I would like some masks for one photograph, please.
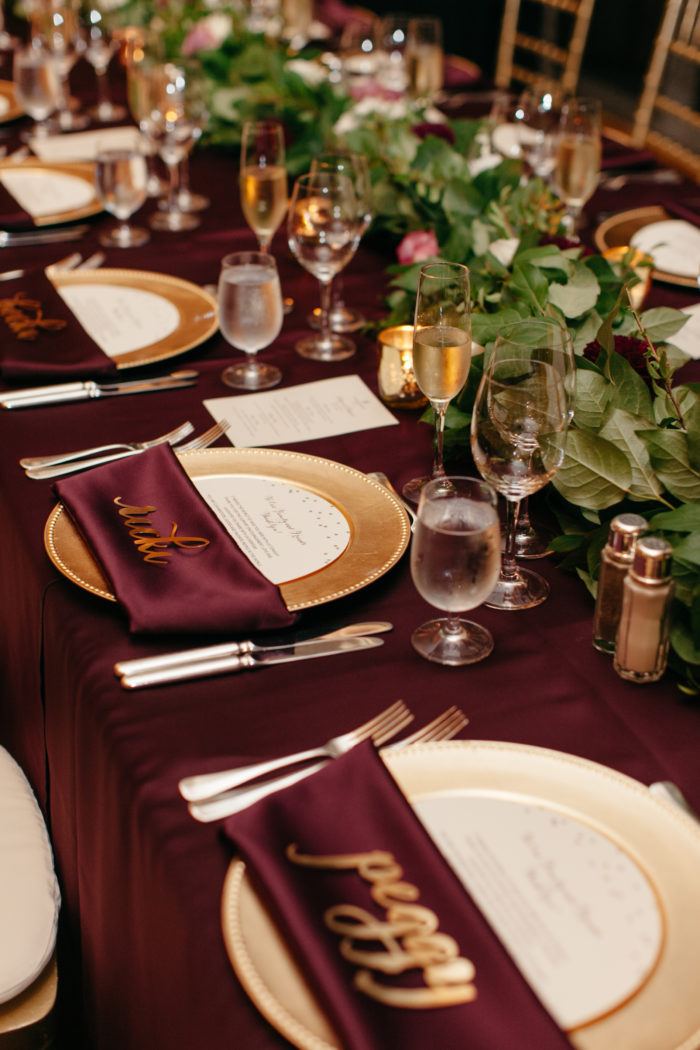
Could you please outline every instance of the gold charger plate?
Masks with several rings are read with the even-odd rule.
[[[347,547],[336,560],[313,573],[281,584],[280,591],[288,609],[294,611],[325,603],[363,588],[386,573],[404,553],[410,537],[408,517],[399,500],[383,487],[357,470],[323,458],[280,450],[223,448],[184,453],[179,457],[189,477],[222,477],[233,480],[242,476],[267,477],[312,492],[337,507],[349,524],[350,538]],[[103,598],[116,601],[109,583],[62,505],[58,504],[48,518],[44,533],[45,548],[52,562],[67,577],[84,589]]]
[[[601,253],[613,247],[630,246],[632,236],[640,229],[652,223],[668,220],[672,218],[660,204],[619,213],[609,218],[599,225],[594,234],[595,244]],[[697,277],[671,273],[653,268],[651,278],[668,283],[688,287],[697,287]]]
[[[557,751],[523,745],[485,741],[455,741],[383,751],[382,758],[409,801],[458,793],[500,796],[560,812],[598,830],[636,860],[656,893],[664,923],[664,942],[657,966],[638,992],[611,1013],[568,1035],[576,1050],[615,1050],[633,1046],[637,1050],[697,1050],[700,1046],[700,1000],[697,994],[697,947],[700,937],[700,829],[691,818],[653,797],[643,784],[602,765]],[[240,982],[262,1015],[299,1050],[341,1050],[341,1044],[308,987],[299,968],[247,876],[244,862],[235,859],[228,869],[222,896],[222,929],[229,958]]]
[[[24,110],[17,99],[13,82],[5,80],[0,80],[0,97],[6,101],[8,107],[2,112],[0,112],[0,123],[8,122],[24,115]]]
[[[206,291],[193,283],[173,276],[146,271],[110,268],[105,267],[97,270],[55,271],[52,275],[52,282],[58,289],[72,285],[105,285],[120,286],[150,292],[167,300],[175,306],[179,315],[179,322],[176,330],[165,337],[114,358],[114,365],[119,370],[153,364],[182,354],[205,341],[218,330],[217,300]]]
[[[88,162],[56,163],[50,163],[32,159],[23,161],[19,164],[15,164],[11,161],[5,161],[4,166],[15,172],[31,172],[33,176],[45,174],[50,175],[60,174],[76,178],[88,184],[93,192],[93,199],[79,207],[47,214],[37,217],[32,221],[35,227],[51,226],[75,221],[101,213],[104,209],[94,188],[95,180],[94,165]],[[0,168],[4,165],[0,161]]]

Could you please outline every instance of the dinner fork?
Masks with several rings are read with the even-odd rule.
[[[180,444],[176,450],[177,453],[194,451],[208,448],[216,439],[227,431],[230,427],[230,421],[223,420],[218,422],[198,436],[184,444]]]
[[[188,809],[191,815],[200,822],[209,822],[230,816],[247,808],[254,803],[269,795],[292,785],[320,770],[327,764],[327,759],[289,774],[277,776],[261,784],[247,784],[198,803],[189,802]],[[389,745],[385,750],[392,751],[399,750],[414,744],[443,741],[453,738],[469,722],[463,712],[454,706],[408,737]]]
[[[194,429],[193,424],[189,420],[168,433],[149,441],[137,442],[114,443],[65,453],[36,457],[23,457],[19,462],[24,469],[35,469],[57,465],[112,452],[139,452],[163,443],[176,443],[191,434]]]
[[[371,737],[376,744],[390,737],[383,736],[387,729],[394,733],[405,727],[413,717],[403,701],[399,700],[367,722],[343,734],[331,738],[325,743],[319,746],[277,758],[232,769],[182,778],[178,785],[180,793],[185,800],[195,802],[210,798],[287,766],[300,764],[318,758],[328,759],[344,754],[359,743]]]

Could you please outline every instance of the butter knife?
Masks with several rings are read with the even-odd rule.
[[[150,379],[103,383],[92,381],[80,381],[41,387],[30,388],[0,393],[0,407],[7,409],[15,409],[94,399],[125,394],[135,394],[167,389],[175,389],[193,385],[198,379],[198,372],[191,370],[185,370]]]
[[[134,689],[155,685],[252,669],[262,668],[277,664],[365,650],[383,645],[381,638],[363,636],[302,643],[277,649],[198,661],[190,665],[164,668],[157,671],[121,676],[121,686],[126,689]]]
[[[41,231],[10,231],[0,230],[0,247],[31,245],[70,241],[79,239],[87,233],[90,227],[86,224],[67,228]]]

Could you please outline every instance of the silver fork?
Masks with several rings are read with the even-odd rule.
[[[313,774],[322,768],[327,764],[327,759],[290,774],[278,776],[259,785],[245,785],[198,803],[189,803],[188,808],[191,815],[200,822],[210,822],[230,816],[247,808],[254,803]],[[469,721],[462,711],[453,707],[408,737],[390,745],[386,750],[399,750],[412,744],[442,741],[453,738]]]
[[[381,731],[388,725],[393,727],[395,720],[401,721],[408,715],[409,722],[413,718],[403,702],[399,700],[375,717],[362,725],[343,734],[331,738],[322,745],[296,753],[238,768],[186,777],[180,780],[178,787],[182,797],[188,801],[195,802],[210,798],[289,765],[295,765],[318,758],[332,758],[345,753],[362,741],[370,737],[378,744],[374,734]],[[399,728],[404,728],[407,723],[403,722]]]
[[[215,440],[229,429],[230,425],[229,421],[224,420],[218,422],[198,436],[183,444],[178,445],[176,453],[194,451],[204,449],[210,446]]]
[[[97,456],[104,453],[117,452],[142,451],[163,443],[176,443],[193,432],[194,428],[191,422],[187,421],[168,433],[149,441],[125,443],[115,443],[64,453],[39,457],[27,457],[20,459],[19,463],[25,469],[37,469],[72,462],[79,459]]]

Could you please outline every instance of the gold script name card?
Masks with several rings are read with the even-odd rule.
[[[326,927],[340,938],[339,951],[342,957],[357,967],[353,980],[354,986],[365,995],[388,1006],[407,1009],[431,1009],[471,1002],[478,995],[474,984],[475,968],[470,960],[461,956],[459,946],[453,937],[439,931],[439,919],[433,910],[419,904],[420,891],[416,886],[402,879],[403,871],[390,852],[378,850],[363,853],[315,856],[300,853],[296,844],[290,844],[286,851],[287,859],[298,866],[331,871],[353,871],[371,887],[371,900],[384,911],[384,917],[379,919],[371,912],[354,904],[337,904],[325,910],[323,920]],[[401,985],[399,978],[410,972],[414,978],[411,984]],[[416,972],[422,977],[422,985],[414,983]]]
[[[44,316],[44,311],[40,301],[27,297],[26,293],[19,291],[12,297],[0,299],[0,316],[7,326],[18,339],[25,341],[35,341],[41,332],[52,332],[61,330],[66,327],[66,321],[61,319],[53,319]]]
[[[120,508],[118,512],[135,546],[145,563],[166,567],[174,550],[202,550],[209,546],[210,540],[200,537],[176,536],[178,526],[176,522],[171,523],[171,532],[164,536],[152,524],[149,516],[157,511],[156,506],[136,506],[124,504],[121,497],[116,497],[113,502]]]

